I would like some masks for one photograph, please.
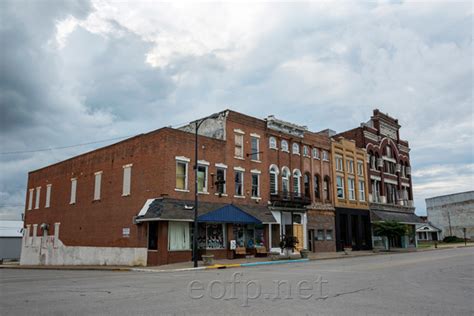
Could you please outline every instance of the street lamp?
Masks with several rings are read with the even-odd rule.
[[[198,267],[197,243],[198,225],[197,216],[198,218],[198,131],[202,123],[208,119],[214,119],[219,117],[221,113],[216,113],[201,119],[195,121],[190,123],[195,125],[195,162],[194,166],[195,176],[195,193],[194,214],[194,218],[193,241],[193,257],[194,267]]]

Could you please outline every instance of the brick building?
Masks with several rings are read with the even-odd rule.
[[[370,221],[369,204],[367,196],[368,189],[367,164],[366,166],[367,157],[365,149],[361,149],[356,147],[355,141],[346,139],[340,136],[333,138],[331,144],[333,175],[334,182],[333,187],[336,215],[335,226],[336,224],[336,236],[337,250],[342,251],[343,249],[360,250],[372,249]]]
[[[357,147],[365,149],[368,155],[367,166],[370,179],[369,192],[370,209],[372,222],[394,220],[406,224],[409,232],[405,237],[393,241],[392,247],[416,247],[415,229],[417,224],[423,223],[414,213],[413,194],[410,159],[410,149],[407,141],[400,139],[399,131],[401,127],[396,119],[375,109],[371,118],[367,123],[363,123],[357,128],[336,135],[354,140]],[[386,246],[380,237],[373,236],[374,247],[382,247]]]
[[[57,264],[157,265],[191,260],[192,225],[194,210],[194,123],[180,129],[164,128],[131,138],[29,173],[25,215],[25,234],[22,247],[21,264]],[[330,145],[329,137],[322,133],[311,133],[307,128],[269,117],[263,120],[227,110],[203,122],[200,131],[197,163],[199,200],[199,222],[198,241],[201,254],[213,254],[218,258],[233,258],[236,254],[229,246],[229,240],[236,240],[237,247],[244,248],[246,253],[255,253],[259,249],[280,251],[279,242],[283,235],[296,235],[300,241],[297,249],[308,248],[314,251],[335,251],[334,209],[332,202],[332,183]]]

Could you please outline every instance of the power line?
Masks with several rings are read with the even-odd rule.
[[[135,135],[126,135],[128,136],[124,136],[107,139],[84,143],[78,144],[55,147],[45,148],[32,150],[18,151],[0,152],[0,156],[1,155],[20,154],[27,153],[41,152],[54,150],[58,150],[71,148],[89,145],[99,143],[116,140],[122,139],[134,136],[137,136]],[[184,122],[186,123],[181,123],[173,125],[168,126],[168,127],[173,128],[180,126],[180,127],[186,124],[188,124],[188,122]]]

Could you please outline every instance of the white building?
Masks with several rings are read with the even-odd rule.
[[[0,260],[19,260],[21,252],[22,240],[23,232],[22,234],[23,225],[23,221],[8,221],[2,220],[0,223]]]
[[[428,220],[432,225],[442,230],[439,237],[441,240],[447,236],[456,236],[460,238],[464,237],[463,229],[466,229],[466,237],[470,239],[474,239],[474,191],[465,192],[452,194],[425,199],[426,203]]]

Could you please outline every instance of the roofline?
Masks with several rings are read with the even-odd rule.
[[[428,198],[425,199],[425,201],[439,198],[444,197],[459,195],[469,193],[474,193],[474,190],[468,190],[470,191],[466,191],[454,193],[443,195],[436,196]]]

